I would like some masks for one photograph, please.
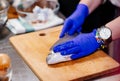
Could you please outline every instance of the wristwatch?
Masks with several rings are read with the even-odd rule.
[[[111,29],[105,26],[101,26],[101,27],[97,29],[96,34],[96,36],[95,36],[98,43],[100,43],[102,48],[106,47],[112,40],[112,33]]]

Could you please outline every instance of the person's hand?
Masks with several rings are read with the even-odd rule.
[[[95,51],[99,48],[101,44],[97,42],[95,35],[96,34],[96,30],[94,30],[94,31],[90,33],[80,34],[76,37],[73,39],[66,42],[62,44],[60,44],[54,47],[53,50],[55,52],[60,52],[62,56],[63,55],[67,55],[72,54],[71,59],[73,59],[71,60],[76,59],[89,55]]]
[[[89,12],[88,7],[84,4],[79,4],[77,7],[77,8],[72,15],[65,20],[63,28],[60,35],[60,38],[64,37],[65,33],[68,33],[68,35],[72,35],[77,32],[78,33],[81,31],[82,27],[81,27],[84,22],[85,18],[87,17]]]

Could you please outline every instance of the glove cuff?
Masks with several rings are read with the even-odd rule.
[[[87,17],[89,13],[89,10],[87,5],[83,4],[78,4],[77,9],[79,11],[83,13],[84,13],[85,17]]]

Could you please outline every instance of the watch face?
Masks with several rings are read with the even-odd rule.
[[[110,38],[111,34],[111,30],[109,28],[105,27],[104,27],[100,29],[99,34],[102,39],[106,39]]]

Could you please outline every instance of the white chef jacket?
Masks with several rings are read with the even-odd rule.
[[[120,0],[110,0],[110,2],[114,5],[118,7],[120,7]]]
[[[112,4],[118,7],[120,7],[120,0],[109,0]],[[108,0],[104,0],[104,2],[102,3],[104,3]]]

